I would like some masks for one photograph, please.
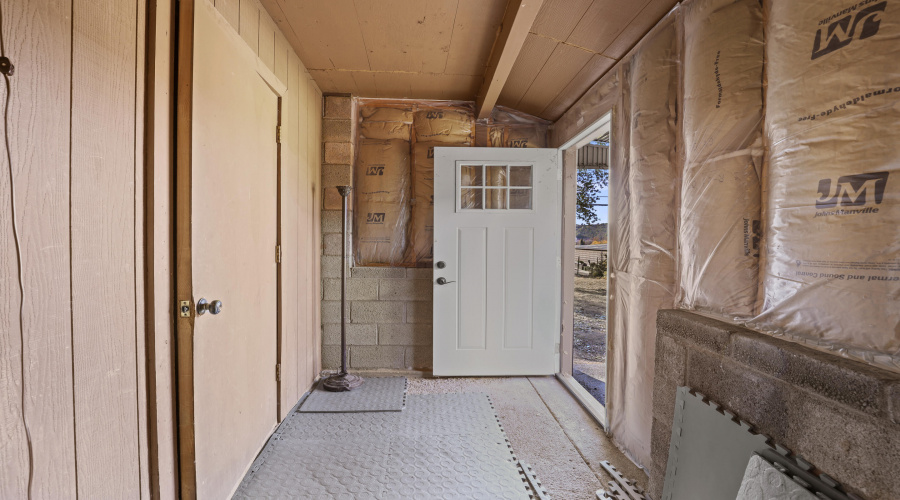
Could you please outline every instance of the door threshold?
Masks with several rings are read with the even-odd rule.
[[[606,407],[602,405],[583,387],[570,375],[557,372],[556,377],[568,390],[584,409],[585,409],[604,431],[608,432]]]

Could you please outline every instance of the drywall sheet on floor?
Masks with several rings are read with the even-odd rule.
[[[656,311],[674,307],[676,234],[676,203],[679,178],[676,135],[679,63],[676,7],[643,40],[622,66],[620,80],[622,91],[616,110],[617,124],[611,141],[617,163],[611,175],[613,205],[613,275],[614,282],[610,352],[609,420],[613,437],[639,464],[649,465],[656,330]]]
[[[763,311],[753,326],[768,332],[788,334],[900,369],[900,231],[900,133],[896,124],[900,123],[900,43],[900,10],[893,2],[827,0],[812,2],[769,2],[766,32],[767,87],[765,129],[768,158],[766,189],[764,301]]]
[[[762,8],[758,0],[693,0],[682,5],[683,25],[683,141],[684,161],[679,212],[678,254],[679,270],[679,307],[707,312],[730,318],[749,318],[755,313],[757,300],[761,202],[760,181],[763,157],[762,138],[764,49]]]
[[[394,498],[443,498],[528,499],[530,488],[520,470],[488,397],[483,394],[410,395],[404,412],[336,413],[331,414],[294,412],[285,422],[258,458],[235,494],[235,498],[281,497]]]

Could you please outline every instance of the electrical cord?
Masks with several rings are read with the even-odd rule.
[[[14,67],[6,56],[3,29],[2,3],[0,3],[0,72],[3,76],[6,93],[4,101],[3,119],[4,123],[4,138],[8,168],[12,230],[16,256],[18,285],[19,289],[19,313],[18,317],[20,344],[21,418],[27,441],[29,471],[28,476],[28,498],[32,498],[33,466],[33,447],[30,432],[25,413],[25,349],[24,326],[24,289],[21,248],[17,220],[16,200],[9,134],[9,111],[11,95],[11,86],[10,77],[14,72]]]

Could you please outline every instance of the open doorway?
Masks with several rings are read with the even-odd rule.
[[[606,405],[607,329],[607,300],[609,205],[609,131],[605,130],[577,150],[577,162],[575,208],[575,247],[574,291],[573,296],[573,378],[601,405]]]
[[[610,232],[609,198],[615,194],[609,193],[611,113],[607,113],[560,147],[563,161],[563,179],[562,260],[561,264],[562,280],[562,323],[559,379],[601,425],[606,426],[608,327],[608,264],[612,248],[608,241]]]

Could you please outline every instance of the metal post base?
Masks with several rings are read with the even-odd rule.
[[[342,374],[337,374],[324,379],[323,386],[325,390],[333,392],[345,392],[350,391],[362,385],[363,379],[359,376],[347,373]]]

